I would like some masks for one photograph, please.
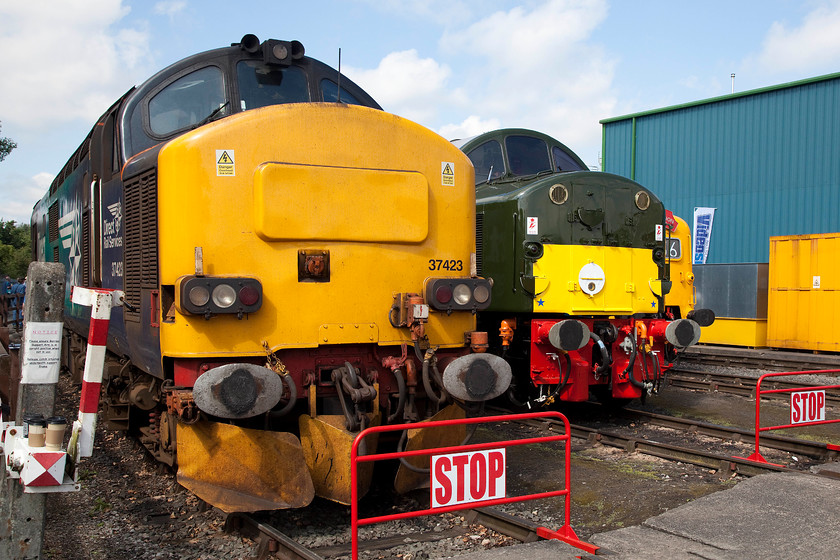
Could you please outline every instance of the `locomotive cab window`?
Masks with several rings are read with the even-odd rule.
[[[555,145],[552,150],[554,161],[554,171],[581,171],[585,170],[565,151]]]
[[[151,99],[148,106],[151,132],[156,135],[162,137],[198,124],[205,120],[221,107],[220,116],[226,111],[225,87],[222,72],[218,67],[210,66],[191,72],[168,85]]]
[[[517,176],[531,175],[552,170],[552,166],[549,157],[548,146],[544,140],[529,136],[513,135],[505,138],[505,144],[507,151],[511,172]]]
[[[505,172],[505,166],[501,146],[496,140],[490,140],[470,151],[467,155],[472,162],[475,169],[475,184],[477,185],[503,176]]]
[[[310,98],[306,76],[303,70],[297,66],[282,67],[266,64],[260,61],[250,60],[244,60],[237,63],[237,79],[239,87],[241,108],[243,111],[278,104],[309,102]]]
[[[344,88],[340,88],[340,101],[338,96],[339,88],[338,84],[328,79],[322,79],[320,83],[323,102],[339,102],[354,105],[364,105]]]

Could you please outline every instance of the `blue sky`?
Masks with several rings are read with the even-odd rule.
[[[519,2],[496,0],[361,0],[293,2],[253,0],[247,3],[189,0],[2,0],[0,12],[0,136],[12,138],[19,146],[0,165],[0,218],[27,223],[33,205],[103,111],[122,93],[172,62],[199,51],[228,45],[250,32],[262,39],[297,39],[305,45],[306,54],[336,67],[341,47],[342,70],[377,99],[384,109],[416,121],[452,140],[500,127],[527,127],[547,132],[575,150],[590,167],[599,167],[601,119],[727,94],[732,88],[730,74],[734,72],[737,92],[840,71],[840,0],[764,0],[685,2],[657,0],[538,0]]]

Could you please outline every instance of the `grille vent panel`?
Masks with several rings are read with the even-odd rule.
[[[59,227],[58,223],[59,219],[59,211],[58,200],[49,207],[48,214],[48,218],[49,242],[56,242],[59,238]]]
[[[483,276],[483,250],[484,242],[483,238],[484,222],[484,213],[476,213],[476,267],[478,276]]]
[[[90,211],[85,211],[82,223],[82,286],[90,286],[90,261],[91,251],[90,228]]]
[[[125,318],[138,321],[140,316],[141,296],[142,289],[157,289],[158,285],[157,195],[156,176],[155,170],[151,170],[125,182],[125,225],[124,284],[126,301],[135,308],[134,312],[127,306],[124,310]]]

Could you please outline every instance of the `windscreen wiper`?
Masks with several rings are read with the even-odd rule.
[[[229,105],[229,101],[224,101],[226,102],[222,104],[201,121],[194,125],[193,129],[197,128],[212,121],[217,115]]]

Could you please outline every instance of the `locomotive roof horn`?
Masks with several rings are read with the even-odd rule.
[[[260,48],[260,42],[257,36],[253,34],[245,34],[242,38],[239,44],[242,49],[249,53],[253,54],[257,52]]]
[[[262,48],[264,61],[269,64],[278,64],[284,66],[292,65],[292,61],[301,59],[305,53],[305,49],[302,43],[296,40],[290,41],[282,41],[270,39],[261,44],[256,35],[250,34],[245,34],[238,45],[249,54],[257,54]]]

